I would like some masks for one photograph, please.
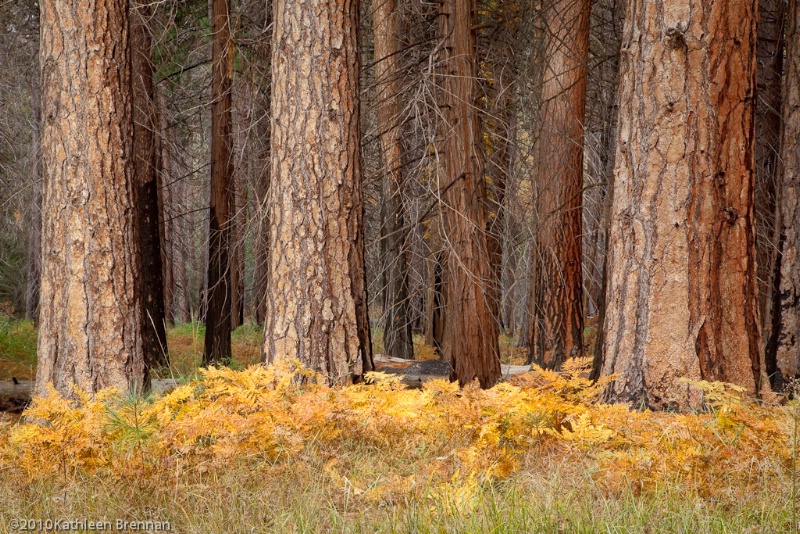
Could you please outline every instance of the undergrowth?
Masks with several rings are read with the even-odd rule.
[[[743,398],[737,387],[716,383],[695,383],[705,394],[705,411],[693,414],[653,413],[597,402],[604,383],[594,384],[581,377],[590,361],[574,359],[561,374],[537,369],[486,391],[438,380],[427,382],[422,390],[408,390],[391,375],[370,374],[370,383],[334,389],[318,384],[312,372],[289,364],[244,369],[203,369],[200,380],[181,386],[160,398],[148,399],[106,391],[92,397],[76,391],[76,400],[66,400],[54,391],[34,401],[23,423],[0,429],[0,484],[20,495],[47,495],[48,503],[5,495],[4,509],[51,514],[66,507],[73,512],[102,503],[103,513],[123,517],[143,507],[173,519],[188,532],[281,531],[536,532],[644,531],[636,528],[650,523],[653,532],[787,531],[794,527],[797,400],[783,406],[766,406]]]

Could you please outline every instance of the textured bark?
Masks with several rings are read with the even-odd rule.
[[[444,169],[443,184],[444,267],[446,320],[444,327],[443,352],[453,369],[450,378],[464,385],[477,379],[483,389],[493,386],[500,377],[498,326],[493,307],[491,258],[486,235],[486,187],[483,171],[482,152],[477,108],[475,38],[473,31],[475,2],[464,0],[444,0],[440,5],[440,35],[445,41],[442,54],[443,78],[443,152]]]
[[[771,330],[771,294],[772,278],[775,271],[779,219],[776,215],[778,208],[778,185],[781,179],[780,148],[781,133],[782,77],[784,54],[784,36],[785,0],[758,0],[757,49],[757,76],[756,139],[755,149],[756,165],[756,183],[755,206],[757,237],[757,256],[760,309],[766,338]]]
[[[91,393],[105,387],[143,387],[146,377],[142,340],[143,322],[138,292],[139,255],[135,214],[135,176],[131,157],[133,133],[132,106],[129,96],[131,80],[131,58],[128,43],[128,3],[122,0],[108,2],[48,0],[41,2],[42,144],[43,179],[42,278],[36,395],[47,395],[49,384],[69,396],[73,384]]]
[[[379,0],[374,4],[373,23],[375,66],[375,81],[377,89],[377,125],[383,165],[383,206],[385,217],[381,228],[382,260],[385,266],[384,309],[384,350],[387,355],[409,359],[414,358],[411,326],[409,311],[408,270],[404,251],[405,233],[405,210],[402,198],[404,178],[401,109],[401,73],[399,69],[400,33],[401,29],[400,16],[395,0]]]
[[[786,380],[800,377],[800,142],[800,50],[800,27],[797,0],[790,0],[787,14],[785,80],[783,99],[783,131],[781,152],[783,163],[780,203],[780,237],[779,246],[780,262],[775,281],[776,294],[773,298],[773,329],[771,341],[767,346],[768,371],[777,390],[784,387]],[[773,369],[768,368],[773,361]]]
[[[553,0],[547,4],[544,16],[547,36],[546,65],[542,90],[541,131],[539,138],[536,178],[537,189],[536,208],[539,220],[533,255],[536,293],[532,293],[531,336],[528,361],[549,368],[558,368],[566,358],[581,356],[583,351],[582,268],[582,241],[583,129],[585,113],[590,6],[589,0]]]
[[[159,221],[160,209],[158,172],[160,168],[160,156],[157,138],[158,117],[153,82],[153,69],[151,59],[151,40],[146,21],[150,13],[149,3],[137,2],[136,8],[131,10],[130,41],[132,60],[132,92],[134,129],[133,157],[137,190],[137,215],[140,246],[141,268],[141,292],[144,327],[143,343],[146,366],[153,368],[168,365],[165,320],[165,307],[161,237]]]
[[[275,0],[272,69],[272,103],[271,184],[269,196],[270,239],[264,353],[268,362],[294,357],[325,376],[330,384],[346,383],[373,369],[367,312],[367,299],[364,267],[359,116],[359,86],[358,3],[351,0],[296,2],[289,0]]]
[[[707,0],[630,0],[625,23],[620,70],[619,117],[609,256],[604,375],[615,373],[619,378],[607,389],[608,400],[642,403],[655,408],[684,408],[698,405],[700,393],[681,378],[728,381],[744,387],[751,393],[758,392],[761,380],[753,205],[754,187],[755,5],[751,2],[711,2]]]
[[[231,92],[233,68],[233,47],[230,31],[230,0],[210,0],[210,11],[212,38],[211,177],[209,212],[208,263],[206,286],[206,328],[203,364],[226,362],[231,359],[231,319],[233,290],[231,271],[231,230],[234,211],[231,105]]]

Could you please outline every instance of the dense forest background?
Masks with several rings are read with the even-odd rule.
[[[792,58],[796,5],[778,0],[761,0],[757,7],[718,8],[702,19],[685,14],[677,25],[633,0],[481,1],[475,3],[366,0],[338,31],[358,46],[356,95],[351,95],[359,124],[337,142],[356,143],[358,160],[352,200],[364,216],[348,239],[363,240],[363,275],[351,260],[344,278],[366,285],[367,303],[356,303],[357,328],[362,351],[362,312],[368,309],[373,347],[393,357],[414,358],[414,335],[452,364],[454,379],[491,386],[499,376],[500,345],[522,347],[526,362],[556,369],[570,356],[594,357],[594,377],[613,372],[638,375],[609,397],[628,401],[645,394],[653,407],[671,405],[664,384],[680,376],[727,380],[757,392],[768,381],[775,390],[797,372],[795,279],[793,215],[795,172],[787,143],[797,79]],[[230,359],[230,331],[248,321],[267,324],[263,357],[274,358],[274,317],[286,314],[288,296],[275,294],[276,278],[295,272],[300,263],[277,270],[275,256],[293,257],[291,241],[303,236],[298,225],[283,243],[280,196],[293,176],[273,174],[289,156],[296,163],[324,151],[326,135],[299,145],[276,120],[320,103],[271,78],[294,80],[293,73],[273,64],[295,29],[287,13],[276,26],[271,1],[197,1],[131,2],[129,12],[138,204],[147,366],[166,363],[164,323],[206,322],[205,364]],[[0,301],[14,313],[38,320],[42,254],[42,100],[39,4],[31,0],[0,3],[0,51],[5,69],[0,85]],[[670,148],[657,143],[670,136],[682,139],[687,149],[675,162]],[[681,246],[664,231],[671,216],[684,234]],[[664,280],[687,277],[658,291],[658,265],[666,266]],[[310,53],[314,38],[300,34],[296,54]],[[693,126],[693,104],[703,102],[704,124]],[[355,376],[371,367],[368,348],[361,365],[348,368]],[[695,63],[688,51],[703,45],[707,61]],[[684,334],[663,324],[687,316]],[[643,198],[638,182],[666,192]],[[729,146],[745,147],[739,162],[732,161]],[[650,31],[660,36],[656,46],[641,40]],[[676,69],[678,52],[688,58],[682,74]],[[688,307],[685,314],[669,307],[673,298]],[[715,27],[714,36],[700,36],[699,28]],[[694,343],[689,356],[673,347]],[[649,281],[630,282],[634,270]],[[739,319],[725,314],[731,307],[741,311]],[[675,216],[661,212],[674,203]],[[718,189],[703,184],[713,176]],[[723,230],[725,217],[736,230]],[[673,193],[689,182],[691,191]],[[651,372],[663,378],[643,380]]]

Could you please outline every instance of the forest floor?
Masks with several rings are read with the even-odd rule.
[[[742,398],[735,388],[718,384],[697,383],[706,393],[706,408],[694,414],[654,413],[598,403],[600,388],[582,377],[588,361],[576,361],[561,374],[537,370],[485,391],[470,387],[462,390],[443,380],[431,380],[421,389],[409,390],[390,375],[373,375],[374,384],[336,388],[300,383],[291,377],[308,372],[287,367],[265,369],[258,366],[259,330],[249,324],[235,332],[233,369],[197,371],[202,346],[202,327],[183,325],[170,330],[171,375],[188,382],[167,395],[143,400],[107,393],[72,404],[55,397],[34,404],[26,421],[0,422],[0,532],[17,532],[13,519],[168,521],[175,532],[765,532],[798,532],[800,490],[797,483],[800,404],[796,401],[770,406]],[[0,372],[24,379],[35,375],[35,331],[29,322],[0,322]],[[511,360],[523,356],[506,340],[505,357]]]

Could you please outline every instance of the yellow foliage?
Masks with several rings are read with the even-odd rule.
[[[374,502],[395,502],[426,487],[439,503],[448,502],[457,510],[470,510],[479,484],[513,475],[529,454],[578,454],[593,459],[598,467],[591,475],[610,490],[635,481],[640,488],[654,487],[661,481],[680,480],[703,492],[725,484],[749,484],[754,468],[763,476],[785,477],[792,467],[793,437],[797,406],[770,407],[744,399],[740,390],[728,385],[699,382],[692,384],[703,391],[708,410],[695,414],[653,413],[599,402],[605,382],[593,383],[585,377],[590,360],[571,360],[560,373],[537,369],[484,391],[473,385],[462,388],[445,380],[429,380],[420,391],[407,389],[393,374],[369,373],[367,383],[332,389],[295,361],[237,371],[224,368],[203,369],[201,380],[181,386],[155,400],[143,400],[106,390],[93,397],[77,392],[78,401],[68,401],[52,389],[47,397],[35,399],[20,425],[0,427],[0,469],[26,480],[99,471],[120,478],[146,477],[169,468],[206,472],[243,464],[268,470],[288,461],[300,462],[313,451],[329,459],[320,474],[350,494]],[[397,472],[372,479],[348,479],[338,462],[352,446],[371,448],[398,460]]]

